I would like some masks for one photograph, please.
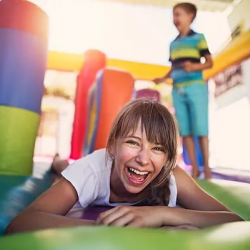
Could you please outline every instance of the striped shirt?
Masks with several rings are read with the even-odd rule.
[[[190,72],[185,71],[182,65],[185,61],[189,61],[193,63],[200,63],[201,58],[210,53],[207,44],[206,40],[203,34],[194,32],[195,31],[191,30],[187,35],[180,38],[179,39],[179,35],[175,40],[171,42],[170,47],[170,60],[172,64],[172,68],[171,77],[173,80],[174,87],[180,87],[196,83],[205,83],[203,76],[202,71],[198,71]]]

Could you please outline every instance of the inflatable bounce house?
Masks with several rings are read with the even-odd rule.
[[[143,229],[100,227],[82,227],[45,230],[8,236],[4,236],[4,232],[10,221],[38,196],[52,185],[53,179],[48,172],[41,178],[32,177],[34,146],[40,118],[41,102],[44,90],[43,80],[46,69],[48,32],[48,16],[35,5],[27,1],[0,1],[0,249],[35,249],[39,250],[86,249],[90,250],[109,249],[123,250],[132,249],[155,249],[198,250],[202,249],[225,250],[245,250],[250,249],[250,219],[250,185],[231,181],[198,181],[199,185],[243,218],[245,222],[232,223],[195,231],[171,231],[156,229]],[[77,80],[76,105],[72,143],[71,158],[76,159],[91,152],[96,149],[105,147],[107,137],[112,121],[123,105],[132,98],[147,97],[160,101],[159,93],[149,90],[144,90],[134,93],[134,77],[125,70],[106,67],[106,55],[98,51],[87,51]]]

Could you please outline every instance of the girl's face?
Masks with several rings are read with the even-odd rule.
[[[114,169],[116,176],[118,176],[126,191],[131,194],[136,194],[140,192],[150,183],[155,179],[160,172],[167,161],[167,156],[162,146],[156,143],[150,143],[147,139],[145,131],[141,129],[141,125],[139,124],[134,134],[130,134],[125,138],[118,139],[115,144],[110,153],[114,156]]]

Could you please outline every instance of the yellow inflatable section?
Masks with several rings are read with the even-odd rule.
[[[150,80],[155,77],[166,74],[167,70],[170,68],[168,67],[157,65],[142,63],[133,62],[129,61],[113,59],[107,59],[107,66],[110,67],[119,68],[132,74],[136,80],[137,79]],[[48,69],[60,70],[61,71],[74,71],[79,72],[83,64],[84,59],[84,55],[78,54],[72,54],[60,52],[50,51],[47,66]]]
[[[205,78],[208,79],[212,77],[222,71],[234,64],[238,63],[250,57],[250,30],[249,30],[236,38],[220,53],[214,58],[214,66],[211,70],[206,70],[204,73]]]
[[[205,78],[208,79],[232,65],[250,57],[250,30],[233,40],[225,49],[214,58],[214,66],[211,70],[206,70],[204,73]],[[107,59],[107,66],[111,67],[120,68],[131,73],[135,79],[140,80],[152,80],[152,79],[166,74],[169,69],[169,67],[158,65],[134,62],[122,60],[112,59]],[[79,71],[83,63],[84,59],[84,55],[66,53],[51,51],[49,55],[47,66],[48,69],[51,69],[63,71]]]

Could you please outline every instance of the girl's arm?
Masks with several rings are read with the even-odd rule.
[[[28,207],[15,218],[9,225],[6,230],[6,234],[18,233],[19,232],[30,231],[49,228],[54,228],[75,226],[86,225],[93,225],[94,221],[76,219],[64,217],[68,212],[75,204],[78,200],[78,196],[75,189],[70,182],[63,178],[59,182],[44,193],[40,196]]]
[[[164,213],[164,225],[174,225],[176,226],[184,224],[190,224],[196,226],[200,228],[211,226],[228,222],[241,221],[243,220],[239,216],[232,212],[221,203],[217,200],[208,194],[198,186],[195,182],[185,171],[178,167],[174,171],[174,175],[176,179],[178,194],[178,201],[182,207],[187,209],[177,208],[166,208],[166,213]]]
[[[203,228],[224,223],[238,221],[242,221],[242,219],[237,215],[228,210],[224,205],[202,190],[188,174],[177,166],[173,173],[176,179],[178,194],[178,201],[183,208],[173,208],[165,206],[147,206],[143,207],[129,206],[124,206],[116,207],[101,214],[100,214],[95,224],[114,226],[150,227],[156,228],[164,226],[170,226],[177,227],[185,225],[188,227],[193,226],[197,228]]]

